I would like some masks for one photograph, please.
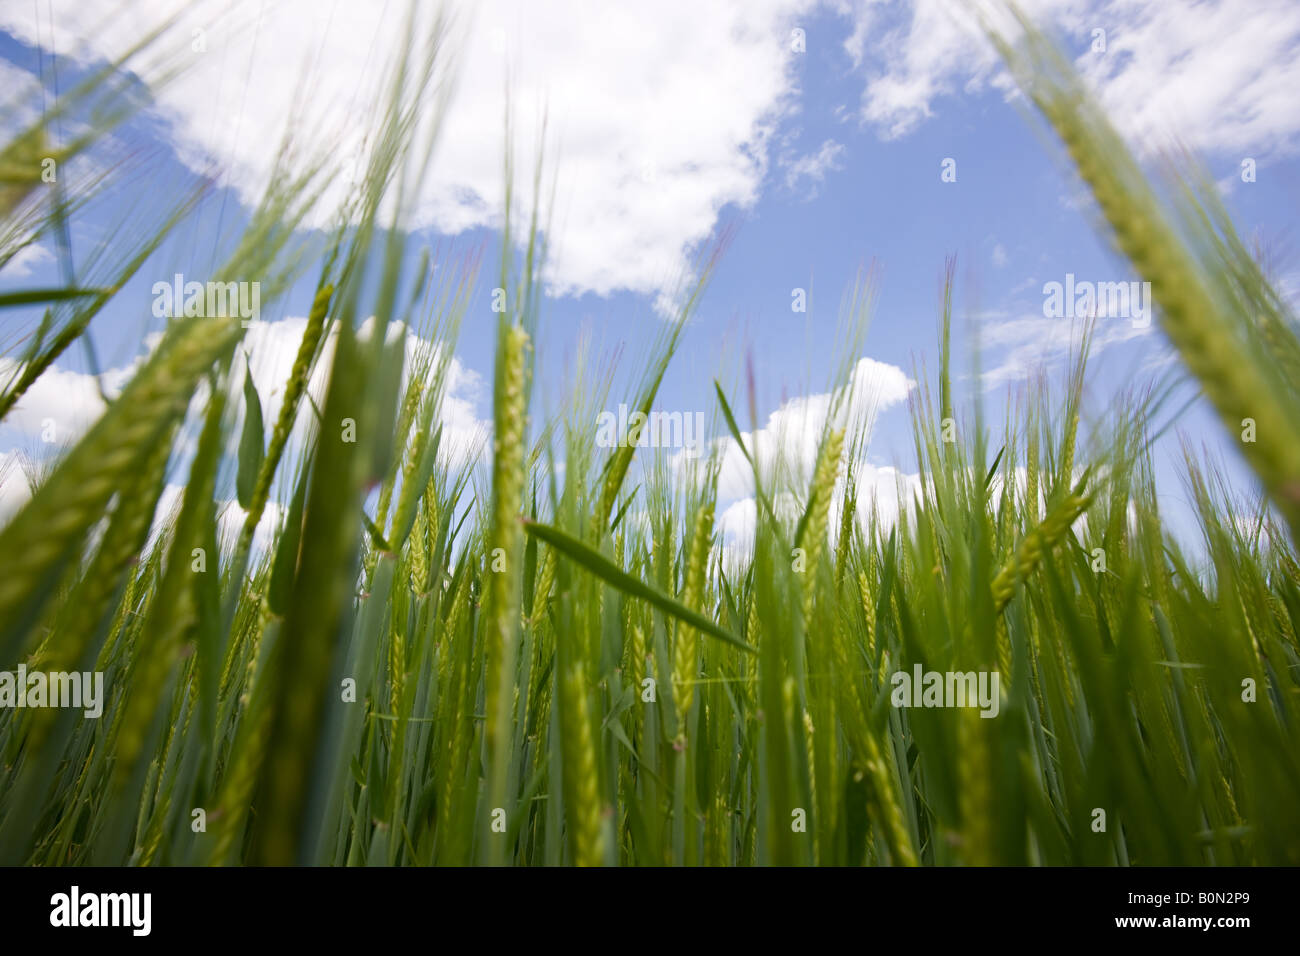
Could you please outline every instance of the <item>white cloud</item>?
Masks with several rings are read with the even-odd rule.
[[[839,399],[843,406],[839,413],[850,434],[870,431],[879,412],[905,400],[915,384],[900,368],[865,357],[859,360],[852,372],[846,394],[816,393],[791,398],[770,414],[764,426],[755,432],[742,432],[742,439],[752,455],[756,455],[761,470],[765,475],[778,468],[781,474],[801,482],[810,477],[815,464],[822,428],[832,410],[833,399]],[[752,495],[753,470],[733,438],[725,436],[716,441],[722,457],[719,479],[719,497],[725,501]]]
[[[850,18],[852,25],[852,29],[848,37],[842,42],[842,47],[855,68],[861,67],[865,56],[868,39],[875,24],[871,8],[879,5],[879,0],[834,0],[832,5],[840,16]]]
[[[103,413],[105,406],[95,376],[54,366],[46,369],[30,386],[4,419],[3,426],[15,428],[26,436],[46,441],[53,446],[65,445],[75,440]],[[132,373],[134,366],[106,370],[101,379],[105,392],[111,398],[118,394]],[[8,383],[21,374],[23,363],[0,355],[0,382]]]
[[[1300,111],[1296,107],[1295,90],[1300,87],[1300,6],[1289,0],[1220,0],[1208,3],[1142,3],[1126,0],[1112,4],[1115,27],[1108,30],[1106,54],[1081,56],[1079,63],[1085,75],[1101,93],[1102,104],[1141,150],[1145,143],[1164,144],[1171,133],[1193,148],[1264,156],[1293,151],[1300,145]]]
[[[904,28],[891,31],[875,43],[863,62],[871,63],[861,106],[861,118],[890,140],[905,135],[932,115],[931,103],[939,97],[955,92],[959,76],[970,66],[980,66],[980,47],[973,38],[972,21],[955,5],[920,0],[912,9],[911,22]],[[953,15],[958,12],[963,14],[961,21]],[[883,58],[884,68],[875,65]]]
[[[558,179],[548,282],[552,292],[659,292],[687,270],[692,249],[711,236],[724,205],[752,205],[766,173],[770,138],[777,123],[794,105],[794,69],[789,26],[814,0],[759,0],[741,5],[667,0],[651,5],[566,0],[537,4],[522,0],[451,3],[454,54],[460,77],[416,221],[450,232],[496,223],[500,212],[506,82],[512,90],[520,187],[528,183],[544,110]],[[337,158],[357,155],[383,71],[405,31],[403,6],[285,0],[272,5],[189,3],[165,45],[190,69],[156,94],[184,161],[206,173],[215,161],[248,203],[256,199],[276,159],[286,117],[294,116],[303,131],[299,145],[316,144]],[[44,41],[75,55],[114,56],[179,5],[178,0],[83,0],[42,23]],[[38,36],[30,7],[0,7],[0,24],[31,44]],[[203,29],[206,53],[189,52],[194,29]],[[433,4],[420,6],[422,20],[432,19]]]
[[[0,138],[6,141],[24,130],[40,117],[39,87],[33,74],[4,60],[0,59],[0,103]],[[0,11],[0,24],[6,21],[6,11]]]
[[[234,499],[220,503],[218,519],[218,541],[223,548],[234,549],[248,514]],[[268,501],[253,533],[252,548],[254,552],[266,552],[271,546],[284,520],[286,509],[273,501]]]
[[[1077,54],[1076,65],[1095,90],[1113,122],[1141,154],[1149,155],[1176,140],[1193,148],[1261,157],[1294,152],[1300,145],[1300,110],[1296,110],[1294,91],[1300,87],[1300,6],[1289,0],[1180,0],[1155,4],[1138,0],[1023,0],[1019,5],[1032,20],[1061,34]],[[940,0],[917,0],[908,6],[890,5],[903,22],[890,30],[878,30],[882,10],[874,3],[856,8],[853,39],[867,80],[859,115],[885,138],[904,136],[933,115],[938,100],[946,96],[993,87],[1009,91],[1012,87],[994,49],[985,40],[969,7]],[[1094,29],[1105,29],[1106,51],[1092,52]]]
[[[53,260],[54,256],[45,246],[37,244],[29,244],[21,248],[6,262],[0,275],[7,279],[22,278],[28,276],[38,267],[45,262]]]
[[[0,452],[0,525],[6,522],[31,498],[31,489],[28,474],[29,464],[21,452]]]
[[[991,254],[991,261],[995,267],[1002,268],[1008,264],[1009,258],[1005,248],[1001,243],[996,243]]]
[[[751,496],[733,502],[718,515],[719,546],[722,550],[724,566],[728,573],[740,566],[752,555],[757,517],[756,499]]]
[[[869,532],[873,514],[882,530],[888,530],[895,525],[901,512],[911,510],[921,489],[920,474],[904,472],[891,466],[879,466],[859,461],[854,467],[856,501],[854,519],[865,534]],[[724,563],[729,570],[740,566],[752,556],[757,518],[757,503],[752,495],[732,503],[721,512],[717,521]],[[842,476],[833,493],[827,529],[828,544],[833,547],[838,535],[845,493],[844,481]],[[792,495],[783,492],[772,505],[780,518],[793,524],[799,517],[798,505]]]
[[[906,400],[916,383],[897,367],[864,356],[855,365],[848,384],[839,393],[814,393],[789,399],[769,415],[766,424],[755,432],[741,432],[746,448],[756,455],[772,505],[779,519],[794,525],[800,513],[802,497],[813,472],[823,426],[835,405],[836,423],[850,434],[869,434],[880,412]],[[752,553],[757,516],[752,468],[733,438],[725,436],[714,441],[714,451],[722,456],[718,485],[718,500],[725,504],[717,519],[723,562],[730,569],[747,560]],[[858,518],[865,530],[870,513],[877,512],[884,527],[892,526],[901,507],[907,507],[920,478],[865,461],[866,443],[861,445],[854,468],[858,499]],[[847,462],[842,459],[840,476],[832,499],[830,524],[838,526]],[[680,453],[672,462],[679,471],[687,464]],[[852,449],[844,448],[846,460]]]
[[[306,318],[289,318],[278,322],[253,322],[246,333],[231,384],[232,395],[242,394],[245,355],[249,356],[254,385],[257,390],[268,435],[283,405],[284,391],[306,324]],[[470,464],[483,449],[490,433],[490,422],[477,417],[476,404],[485,389],[481,377],[453,356],[448,359],[447,375],[438,418],[443,428],[440,459],[454,469]],[[318,407],[323,407],[338,327],[332,326],[308,385],[308,392]],[[413,365],[421,355],[439,356],[441,345],[422,338],[407,330],[406,359],[401,386],[403,392],[410,380]],[[313,417],[305,403],[300,408],[285,456],[287,461],[295,461],[305,447]],[[373,317],[360,324],[358,335],[368,338],[373,327]],[[388,327],[390,339],[399,332],[400,326],[394,323]]]
[[[31,385],[4,420],[3,426],[52,450],[73,444],[106,410],[94,376],[52,365]],[[283,404],[284,390],[307,320],[293,317],[272,323],[253,321],[246,332],[229,386],[237,414],[231,436],[238,436],[243,418],[242,390],[247,356],[261,405],[267,439]],[[490,436],[490,422],[477,417],[476,408],[484,387],[480,376],[453,356],[449,360],[438,420],[443,429],[439,460],[454,470],[471,465],[481,453]],[[185,426],[178,438],[172,466],[178,475],[187,474],[209,390],[205,381],[196,391]],[[128,365],[105,372],[101,379],[109,399],[116,397],[161,338],[157,333],[146,338],[141,355]],[[302,455],[314,420],[306,403],[301,404],[283,459],[291,467]],[[336,336],[333,328],[307,387],[318,408],[323,406]],[[11,456],[20,454],[15,448],[0,463],[8,472],[0,471],[0,515],[22,492],[12,475],[20,470]],[[408,332],[403,390],[410,378],[412,362],[423,351],[437,355],[439,346]],[[21,372],[21,363],[0,356],[0,383]],[[374,320],[369,319],[360,326],[359,335],[367,336]],[[389,333],[396,334],[400,326],[393,324]],[[43,443],[51,433],[54,441]],[[259,535],[269,533],[259,526]]]
[[[804,191],[806,199],[815,198],[819,187],[828,173],[843,168],[843,159],[848,149],[843,144],[827,138],[815,152],[796,158],[783,158],[781,163],[785,170],[785,186],[792,191]]]
[[[1084,319],[1046,318],[1040,314],[982,323],[978,331],[980,347],[1002,354],[1000,360],[981,374],[981,381],[986,390],[1025,378],[1034,371],[1065,360],[1079,349],[1086,326]],[[1090,356],[1093,360],[1108,348],[1148,338],[1156,327],[1154,320],[1144,327],[1135,326],[1132,320],[1125,318],[1099,318],[1096,323],[1090,344]]]
[[[868,464],[860,464],[854,468],[857,488],[857,519],[865,530],[874,511],[883,530],[893,527],[902,511],[911,511],[921,488],[921,479],[919,473],[908,473],[891,466],[876,466]],[[831,528],[838,529],[842,495],[833,502]]]

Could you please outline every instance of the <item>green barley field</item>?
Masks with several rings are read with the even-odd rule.
[[[1198,551],[1175,536],[1157,507],[1151,450],[1166,392],[1139,388],[1091,428],[1080,428],[1087,339],[1061,386],[1029,388],[1002,422],[954,403],[952,274],[935,306],[939,339],[910,410],[921,486],[888,524],[856,490],[854,467],[868,439],[845,359],[812,474],[746,447],[757,491],[753,553],[724,550],[717,522],[718,455],[671,469],[665,450],[637,446],[636,415],[615,448],[596,440],[597,412],[619,402],[647,414],[725,239],[710,248],[629,394],[611,394],[613,378],[583,371],[560,396],[535,389],[534,346],[549,335],[537,275],[546,255],[548,165],[527,161],[533,195],[511,196],[500,262],[413,254],[401,223],[431,164],[427,117],[437,112],[444,36],[415,32],[369,122],[367,162],[324,248],[305,257],[291,239],[333,174],[327,157],[282,168],[214,280],[260,282],[263,307],[302,275],[318,289],[276,415],[265,415],[247,376],[239,317],[177,317],[86,435],[33,477],[33,496],[0,530],[0,671],[102,673],[101,710],[0,706],[0,863],[34,865],[1009,865],[1300,864],[1300,343],[1295,320],[1190,159],[1155,179],[1138,164],[1051,41],[1032,29],[999,47],[1044,130],[1060,141],[1099,209],[1098,225],[1153,293],[1159,327],[1263,489],[1234,489],[1189,445],[1183,475],[1197,514]],[[0,417],[60,358],[80,350],[91,324],[168,235],[193,216],[198,196],[178,191],[155,231],[106,245],[83,284],[0,293],[1,319],[35,309],[38,321],[6,326],[2,341],[16,371],[0,384]],[[96,120],[54,156],[60,163],[92,148],[135,108],[114,81],[126,60],[70,90],[0,151],[0,264],[74,220],[86,195],[51,188],[41,174],[55,117],[77,113]],[[495,328],[491,435],[470,454],[452,454],[440,424],[453,346],[463,323]],[[712,432],[741,441],[758,417],[742,356],[719,357]],[[839,355],[857,356],[868,329],[873,277],[846,283]],[[223,535],[218,504],[233,489],[247,519]],[[983,706],[927,706],[966,691]],[[410,350],[408,332],[439,347]]]

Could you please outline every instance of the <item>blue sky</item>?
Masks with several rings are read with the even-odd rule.
[[[755,369],[760,419],[815,407],[842,355],[836,341],[840,300],[861,269],[874,267],[874,309],[863,357],[882,398],[867,460],[914,471],[904,380],[922,359],[936,365],[940,276],[946,255],[957,255],[955,358],[963,399],[982,398],[991,422],[1001,422],[1005,397],[1039,367],[1059,386],[1072,339],[1069,320],[1043,316],[1044,283],[1063,280],[1124,281],[1135,278],[1095,233],[1089,204],[1053,142],[1017,99],[958,4],[780,0],[738,5],[650,4],[641,9],[571,2],[525,6],[504,1],[455,8],[459,79],[412,245],[452,241],[459,251],[484,246],[490,278],[499,243],[502,77],[513,77],[520,160],[535,141],[540,102],[548,107],[548,161],[558,177],[552,259],[539,354],[543,399],[565,389],[584,334],[619,361],[625,382],[662,328],[662,297],[700,249],[728,225],[735,232],[663,386],[659,408],[714,414],[713,378],[738,386],[748,357]],[[237,235],[289,117],[337,124],[342,157],[363,109],[357,90],[376,80],[397,19],[383,4],[287,3],[271,11],[257,3],[195,3],[177,28],[174,48],[204,40],[186,76],[159,92],[152,108],[116,135],[112,146],[125,165],[73,232],[79,258],[153,201],[164,201],[199,171],[215,171],[220,188],[91,328],[102,368],[125,370],[163,324],[148,313],[149,285],[178,271],[200,278],[213,264],[215,235]],[[1175,142],[1191,147],[1222,187],[1241,231],[1271,251],[1281,286],[1293,298],[1300,284],[1291,231],[1300,198],[1300,8],[1291,3],[1094,3],[1043,1],[1025,6],[1056,31],[1134,149],[1149,162]],[[36,74],[63,87],[174,7],[160,0],[125,5],[96,2],[0,4],[0,80],[29,116],[42,105]],[[1175,369],[1160,334],[1115,317],[1101,322],[1087,386],[1086,414],[1101,420],[1128,389]],[[43,457],[39,423],[53,414],[75,435],[97,411],[86,357],[71,349],[42,388],[0,430],[0,455]],[[458,345],[457,420],[487,419],[494,323],[485,280]],[[55,283],[58,265],[47,239],[0,270],[0,289]],[[1194,406],[1175,423],[1190,438],[1227,455],[1243,490],[1251,487],[1209,414]],[[1158,476],[1175,519],[1181,513],[1175,437],[1157,449]],[[308,311],[311,275],[262,314],[271,324]],[[984,343],[982,379],[969,376],[975,334]],[[15,505],[22,495],[10,466],[1,497]],[[790,310],[795,288],[812,290],[807,314]],[[289,361],[297,341],[267,332]],[[1256,160],[1256,182],[1240,182],[1240,163]],[[304,86],[314,90],[307,109],[291,109]],[[956,182],[941,179],[945,159],[955,160]],[[1097,28],[1105,31],[1106,50],[1094,50]]]

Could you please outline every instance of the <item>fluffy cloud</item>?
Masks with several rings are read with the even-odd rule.
[[[919,473],[907,473],[890,466],[879,466],[860,461],[855,466],[854,474],[856,498],[854,518],[864,533],[868,532],[874,515],[881,529],[889,529],[895,525],[901,512],[910,511],[922,487]],[[749,496],[735,501],[722,511],[717,522],[724,565],[730,570],[741,566],[752,555],[757,518],[757,505],[754,496]],[[828,542],[834,546],[839,530],[845,491],[842,478],[833,493],[827,530]],[[772,506],[782,520],[797,521],[799,513],[798,504],[791,494],[778,495]]]
[[[46,262],[53,260],[54,256],[47,247],[37,244],[30,244],[20,248],[4,265],[3,272],[3,277],[7,279],[22,278],[28,276],[37,268]]]
[[[477,417],[476,406],[485,391],[481,377],[453,356],[448,359],[445,387],[437,421],[444,427],[439,457],[450,467],[458,468],[473,463],[484,448],[490,433],[490,422]],[[241,346],[241,354],[247,357],[261,404],[265,426],[269,432],[283,404],[284,390],[306,323],[305,318],[291,318],[272,323],[252,322]],[[406,341],[406,359],[401,387],[405,389],[415,366],[420,360],[431,361],[441,356],[442,345],[420,337],[408,330]],[[336,337],[336,329],[332,328],[308,385],[308,391],[318,407],[323,407]],[[305,447],[312,417],[304,404],[300,409],[286,453],[286,460],[294,461]],[[242,356],[231,383],[233,394],[241,394],[244,374]],[[373,329],[373,319],[368,319],[359,326],[359,336],[368,337]],[[399,333],[400,327],[395,324],[389,326],[389,338]]]
[[[13,436],[54,449],[74,443],[106,410],[100,391],[100,383],[110,399],[118,395],[161,336],[149,336],[143,354],[129,365],[105,372],[97,385],[95,376],[54,366],[46,370],[26,392],[2,423]],[[230,384],[238,413],[232,434],[238,436],[243,417],[242,390],[246,367],[251,370],[268,435],[282,407],[286,383],[306,324],[306,318],[288,318],[274,323],[252,322],[246,333]],[[480,375],[450,357],[438,420],[444,429],[439,457],[452,470],[470,465],[481,455],[490,434],[490,422],[479,418],[475,411],[484,391]],[[0,521],[6,518],[28,498],[25,462],[16,443],[9,453],[0,452]],[[198,389],[172,464],[175,475],[184,475],[196,444],[207,387],[205,382]],[[318,407],[323,405],[335,339],[332,332],[307,388]],[[295,462],[305,449],[312,417],[305,403],[300,409],[286,452],[286,462]],[[442,346],[408,332],[403,387],[410,379],[412,364],[420,355],[437,356]],[[0,356],[0,382],[7,382],[22,370],[19,362]],[[169,490],[158,513],[161,519],[183,486]],[[368,335],[374,320],[368,320],[360,326],[360,335]],[[267,540],[270,524],[257,533]],[[236,521],[228,512],[222,522]],[[400,327],[392,325],[389,333],[396,334]],[[263,525],[273,519],[263,516]]]
[[[548,281],[554,292],[660,291],[686,271],[692,249],[711,235],[724,205],[752,205],[767,171],[769,140],[778,121],[794,107],[794,60],[789,31],[813,0],[760,0],[742,5],[668,0],[651,5],[555,0],[542,5],[520,0],[449,3],[456,89],[441,132],[431,181],[418,206],[417,221],[450,232],[497,223],[501,209],[506,85],[511,87],[521,193],[524,198],[544,115],[558,177]],[[384,71],[406,34],[404,7],[292,0],[270,4],[180,3],[175,0],[83,0],[41,23],[43,42],[84,58],[115,56],[173,11],[182,10],[177,24],[158,49],[188,69],[156,94],[182,159],[205,174],[219,168],[246,201],[255,201],[276,159],[287,116],[298,123],[300,145],[317,144],[344,162],[358,155]],[[31,8],[0,7],[0,26],[33,44],[38,35]],[[435,6],[418,7],[426,27]]]
[[[4,420],[4,426],[15,429],[27,436],[56,446],[70,443],[81,435],[103,412],[105,407],[100,388],[111,398],[118,394],[132,373],[134,366],[106,370],[98,382],[93,375],[67,370],[54,365],[49,368],[29,387]],[[0,356],[0,382],[10,383],[22,373],[23,364],[11,358]]]
[[[880,413],[905,401],[917,384],[898,367],[864,356],[854,365],[847,384],[836,391],[794,396],[771,413],[761,428],[740,434],[746,449],[756,456],[768,496],[779,519],[794,525],[803,509],[802,499],[815,468],[820,438],[828,417],[834,415],[834,426],[845,428],[848,435],[870,435]],[[728,435],[713,440],[712,451],[719,459],[718,500],[722,507],[717,516],[718,544],[723,562],[730,570],[745,562],[752,553],[757,516],[752,467],[734,439]],[[858,519],[865,529],[869,514],[876,513],[884,525],[891,527],[919,484],[919,477],[867,462],[865,441],[861,447],[845,449],[845,458],[855,452],[854,472],[858,498]],[[689,470],[702,464],[706,459],[690,460],[680,451],[669,460],[675,473],[689,482],[700,477]],[[830,524],[838,526],[846,462],[841,462],[841,472],[832,499]]]
[[[1150,154],[1175,140],[1193,148],[1261,157],[1294,152],[1300,145],[1300,112],[1295,109],[1294,90],[1300,87],[1300,6],[1289,0],[1218,0],[1151,3],[1140,0],[1023,0],[1018,4],[1034,21],[1054,29],[1078,54],[1076,64],[1120,130],[1140,153]],[[942,97],[992,87],[1010,91],[1009,79],[978,26],[975,7],[938,0],[919,0],[905,5],[868,2],[852,5],[853,33],[845,47],[867,77],[859,116],[887,139],[906,135],[931,116]],[[1007,22],[994,4],[978,5],[1001,23]],[[1097,30],[1104,31],[1105,50],[1094,51]]]
[[[789,31],[820,5],[847,17],[843,47],[866,81],[858,116],[885,138],[904,136],[934,114],[943,97],[989,88],[1011,89],[1007,75],[977,26],[976,6],[937,0],[898,3],[875,0],[759,0],[741,5],[669,0],[649,6],[558,0],[542,5],[519,0],[450,3],[452,70],[457,77],[427,189],[418,202],[417,222],[451,232],[500,222],[506,87],[512,89],[520,194],[524,197],[544,114],[557,179],[548,282],[555,293],[664,292],[688,269],[691,251],[710,236],[725,205],[752,206],[767,174],[775,129],[797,106],[797,74]],[[136,0],[82,0],[37,24],[31,6],[0,6],[0,29],[84,59],[118,55],[168,14],[181,11],[145,75],[179,63],[187,70],[158,91],[156,104],[184,161],[204,173],[219,171],[249,203],[258,196],[278,155],[286,117],[295,117],[298,148],[320,148],[344,166],[327,193],[322,216],[343,193],[384,76],[406,30],[400,4],[381,17],[372,5],[290,0],[269,4]],[[1063,35],[1079,53],[1077,63],[1125,134],[1144,153],[1177,138],[1189,146],[1265,158],[1300,146],[1300,118],[1292,92],[1300,86],[1300,6],[1289,0],[1218,0],[1153,4],[1131,0],[1023,0],[1025,12]],[[841,160],[842,146],[830,139],[809,155],[782,158],[788,184],[812,186]],[[18,89],[16,68],[0,63],[5,88]],[[1093,30],[1105,30],[1106,52],[1092,52]],[[424,28],[434,13],[430,4],[419,8]]]
[[[846,426],[850,434],[871,430],[879,412],[905,400],[915,384],[900,368],[864,356],[855,366],[848,385],[839,393],[817,393],[791,398],[770,414],[765,425],[756,431],[741,433],[746,448],[757,457],[760,469],[766,474],[774,470],[801,482],[810,476],[814,467],[822,428],[835,405],[839,423]],[[717,440],[722,459],[719,481],[719,497],[724,501],[749,496],[753,491],[752,468],[733,438],[726,436]]]

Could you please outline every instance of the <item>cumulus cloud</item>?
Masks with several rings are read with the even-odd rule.
[[[864,464],[855,467],[854,475],[857,494],[856,516],[863,528],[867,528],[873,515],[883,529],[891,529],[904,511],[910,512],[921,489],[921,477],[919,473],[909,473],[895,467]],[[842,486],[832,504],[832,519],[828,527],[832,534],[837,534],[843,499]]]
[[[275,322],[252,322],[246,334],[231,383],[232,394],[242,394],[244,374],[245,356],[262,406],[264,425],[269,432],[283,405],[285,386],[306,325],[306,318],[290,318]],[[490,422],[478,417],[475,409],[485,390],[481,375],[449,355],[445,383],[437,420],[444,428],[439,458],[453,470],[471,464],[482,450],[490,434]],[[408,330],[406,334],[406,358],[401,386],[404,391],[416,366],[442,358],[445,345],[422,338]],[[323,407],[338,329],[332,326],[308,385],[308,392],[318,407]],[[286,460],[294,461],[305,447],[313,418],[302,405],[286,453]],[[357,333],[364,338],[371,336],[374,323],[372,317],[361,324]],[[400,333],[400,326],[394,323],[388,329],[389,340]]]
[[[794,396],[770,413],[762,428],[740,433],[746,449],[756,456],[769,498],[779,520],[794,525],[804,507],[802,497],[815,468],[819,442],[828,418],[834,414],[834,426],[846,428],[846,434],[870,434],[881,412],[905,401],[917,384],[898,367],[865,356],[857,361],[846,385],[836,391]],[[752,552],[757,519],[752,466],[733,437],[726,435],[713,440],[711,449],[718,462],[717,550],[729,570],[748,560]],[[874,511],[885,526],[892,526],[901,508],[906,507],[919,479],[890,467],[880,467],[865,460],[865,442],[853,466],[858,497],[858,520],[865,522]],[[690,481],[700,477],[689,470],[701,466],[706,459],[690,459],[680,451],[669,460],[675,474]],[[837,524],[849,451],[847,447],[832,501],[832,524]]]
[[[111,398],[117,395],[133,373],[134,365],[106,370],[97,382],[95,376],[54,366],[47,368],[26,391],[4,419],[4,425],[15,429],[26,436],[55,446],[70,443],[86,431],[106,408],[100,389]],[[0,382],[7,383],[14,381],[22,374],[24,363],[0,355]]]
[[[7,279],[23,278],[28,276],[45,262],[52,261],[54,257],[52,252],[43,245],[35,244],[30,244],[20,248],[8,261],[4,263],[2,276]]]
[[[1075,63],[1121,132],[1140,153],[1150,155],[1175,140],[1195,149],[1264,157],[1295,152],[1300,145],[1300,112],[1295,109],[1294,92],[1300,85],[1300,6],[1289,0],[1217,0],[1152,3],[1129,0],[1023,0],[1018,4],[1034,21],[1052,28],[1078,54]],[[852,7],[853,33],[845,47],[866,76],[859,117],[886,138],[904,137],[932,116],[943,97],[990,88],[1011,91],[1012,84],[973,16],[974,8],[939,0],[918,0],[908,4],[859,3]]]
[[[854,477],[856,501],[854,519],[865,534],[869,532],[873,516],[881,529],[891,529],[897,522],[900,514],[913,508],[921,487],[920,473],[908,473],[891,466],[878,466],[864,461],[854,465]],[[742,566],[752,555],[757,521],[757,501],[752,495],[732,502],[718,516],[719,546],[724,564],[729,570]],[[842,477],[833,492],[827,530],[828,544],[834,547],[839,531],[845,493],[845,483]],[[772,506],[780,519],[796,522],[799,514],[799,504],[791,493],[782,493],[777,496]]]
[[[500,221],[506,85],[510,84],[521,187],[526,187],[544,113],[558,176],[547,284],[556,293],[658,292],[688,271],[691,251],[711,235],[724,205],[749,206],[756,200],[767,169],[770,138],[778,122],[794,107],[795,77],[789,30],[813,0],[759,0],[741,5],[668,0],[651,5],[566,0],[537,4],[522,0],[448,3],[457,83],[441,134],[430,181],[418,205],[416,223],[451,233]],[[82,0],[41,23],[43,42],[82,58],[115,56],[173,11],[182,10],[177,25],[160,46],[187,66],[187,71],[157,92],[157,104],[183,161],[205,174],[217,167],[247,202],[255,201],[272,170],[286,117],[295,116],[306,143],[318,143],[343,160],[360,155],[373,97],[405,33],[403,7],[291,0],[268,4],[186,3],[175,0]],[[31,44],[38,38],[31,8],[0,6],[0,25]],[[426,24],[436,7],[419,6]],[[203,52],[190,52],[201,36]]]
[[[419,201],[415,221],[450,233],[500,223],[506,86],[512,89],[522,197],[544,115],[558,179],[547,285],[556,293],[662,292],[688,270],[692,251],[712,234],[724,206],[750,207],[765,181],[776,128],[798,108],[797,54],[791,50],[790,29],[821,6],[847,17],[842,46],[865,80],[858,116],[885,138],[905,136],[933,115],[946,96],[1011,85],[968,5],[939,0],[898,3],[870,0],[759,0],[744,4],[705,4],[684,0],[638,5],[562,0],[541,5],[518,0],[449,3],[456,92],[447,111],[430,181]],[[383,17],[373,5],[290,0],[269,4],[136,0],[82,0],[37,24],[31,6],[0,6],[0,28],[84,60],[116,56],[169,13],[181,10],[176,27],[157,48],[188,70],[158,91],[156,106],[183,161],[205,174],[217,172],[250,204],[272,173],[287,116],[294,116],[303,146],[321,148],[343,165],[321,209],[324,217],[345,188],[352,161],[363,153],[367,115],[405,30],[400,8]],[[1081,70],[1124,133],[1144,153],[1177,138],[1189,146],[1267,158],[1300,146],[1300,118],[1292,93],[1300,84],[1300,7],[1290,0],[1217,0],[1153,4],[1127,0],[1023,0],[1022,8],[1071,42]],[[782,162],[788,185],[813,188],[841,159],[843,146],[828,138],[814,152]],[[0,63],[5,88],[18,89],[18,68]],[[1093,52],[1094,30],[1105,30],[1105,52]],[[434,7],[420,7],[426,25]]]
[[[879,412],[905,400],[915,384],[900,368],[864,356],[856,363],[847,386],[839,393],[815,393],[791,398],[770,414],[765,425],[756,431],[741,433],[745,446],[756,457],[761,470],[766,473],[778,468],[801,480],[812,474],[823,426],[834,407],[838,406],[840,421],[852,433],[871,430]],[[725,436],[715,441],[722,459],[719,477],[719,497],[725,501],[752,494],[752,468],[733,438]]]
[[[140,356],[129,365],[104,372],[98,383],[92,375],[55,366],[48,368],[29,388],[2,423],[15,437],[53,450],[73,444],[106,410],[99,385],[111,400],[117,396],[161,338],[156,334],[149,336]],[[239,435],[244,413],[241,395],[246,369],[251,371],[262,409],[267,438],[284,402],[284,390],[307,319],[293,316],[273,323],[256,321],[249,324],[229,383],[237,412],[231,435]],[[477,416],[484,387],[480,376],[449,355],[444,389],[437,419],[443,430],[440,452],[441,463],[454,470],[471,465],[481,453],[490,435],[490,422]],[[0,459],[0,519],[12,513],[27,497],[24,463],[16,445]],[[186,424],[179,437],[172,467],[176,475],[185,475],[195,447],[209,388],[204,381],[196,392]],[[332,328],[308,385],[308,392],[318,407],[323,406],[337,330]],[[284,456],[290,467],[304,452],[314,420],[305,402],[301,406]],[[402,385],[405,389],[419,356],[440,357],[444,346],[408,332]],[[20,362],[0,356],[0,382],[7,382],[22,371]],[[160,518],[168,513],[183,485],[170,489],[158,511]],[[370,318],[360,326],[359,335],[368,336],[374,321]],[[266,541],[270,528],[259,525],[258,534]],[[400,326],[390,325],[390,335],[400,334]],[[262,523],[276,519],[269,510]],[[223,514],[223,523],[236,520]],[[231,501],[223,507],[239,509]]]

